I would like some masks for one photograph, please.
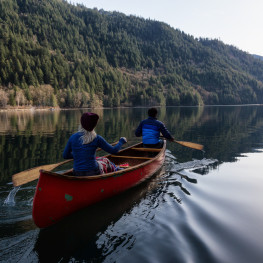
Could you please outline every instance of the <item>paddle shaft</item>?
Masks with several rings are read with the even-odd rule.
[[[50,171],[56,168],[57,167],[67,163],[71,161],[73,161],[73,159],[69,159],[58,163],[45,165],[40,166],[29,169],[15,174],[12,176],[12,180],[14,187],[15,187],[28,183],[37,179],[38,179],[39,175],[39,171],[42,170]],[[115,143],[111,144],[113,146],[117,144],[119,142],[113,142]],[[103,149],[99,148],[96,150],[99,151]]]
[[[185,141],[181,141],[173,140],[172,142],[179,144],[186,147],[199,150],[203,151],[204,146],[200,144],[189,142]],[[161,136],[161,138],[166,138],[162,136]]]
[[[172,141],[176,143],[184,146],[187,147],[194,149],[200,150],[203,151],[204,146],[200,144],[189,142],[183,141],[179,141],[173,140],[175,141]]]

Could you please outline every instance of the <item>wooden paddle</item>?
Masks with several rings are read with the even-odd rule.
[[[14,187],[20,186],[27,183],[35,180],[38,179],[39,175],[39,171],[42,170],[50,171],[56,168],[57,167],[67,163],[71,161],[73,161],[73,159],[69,159],[58,163],[45,165],[40,166],[29,169],[15,174],[12,176],[12,180]],[[119,142],[113,142],[115,143],[111,144],[113,146],[117,144]],[[99,151],[103,149],[99,148],[96,150]]]
[[[182,141],[178,141],[175,140],[171,142],[177,143],[186,147],[188,147],[194,149],[200,150],[203,151],[204,146],[200,144],[190,142]],[[164,138],[162,135],[161,138]]]
[[[186,147],[188,147],[194,149],[200,150],[203,151],[204,146],[200,144],[190,142],[182,141],[178,141],[174,140],[173,142],[177,143]]]

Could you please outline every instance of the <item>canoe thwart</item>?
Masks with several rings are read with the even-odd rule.
[[[119,158],[134,159],[139,159],[150,160],[154,158],[145,157],[141,157],[127,156],[123,156],[111,155],[109,156],[115,158]]]
[[[130,149],[138,151],[153,152],[159,152],[163,149],[153,148],[132,148]]]

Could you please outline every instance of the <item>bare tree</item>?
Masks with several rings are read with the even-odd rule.
[[[8,94],[2,89],[0,89],[0,107],[5,108],[7,106],[8,100]]]
[[[27,104],[26,103],[26,98],[23,91],[21,89],[17,89],[15,99],[17,107],[18,106]]]

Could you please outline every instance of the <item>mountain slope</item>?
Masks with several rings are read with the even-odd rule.
[[[0,106],[28,104],[67,107],[100,106],[106,106],[169,105],[233,104],[256,103],[263,103],[263,62],[255,57],[217,40],[197,39],[171,27],[164,23],[126,15],[116,12],[108,12],[89,9],[81,5],[73,6],[64,1],[52,0],[1,0],[0,5],[0,78]]]

